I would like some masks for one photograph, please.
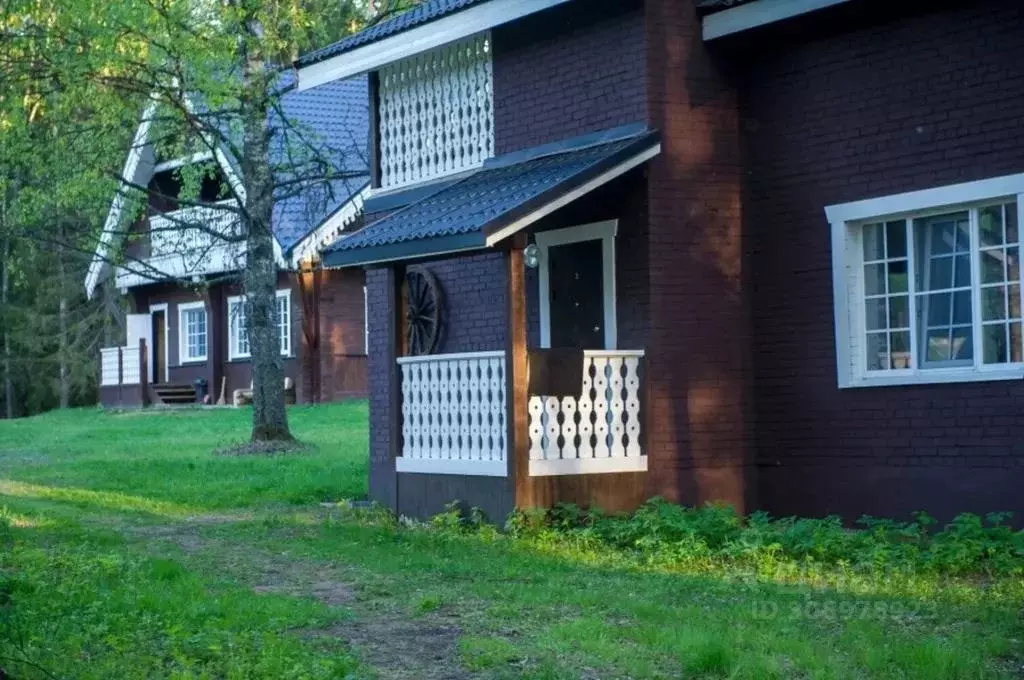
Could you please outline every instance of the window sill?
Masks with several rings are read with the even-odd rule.
[[[982,382],[1024,379],[1024,366],[1015,366],[1011,368],[987,369],[955,369],[949,370],[935,369],[930,371],[912,372],[907,372],[896,375],[874,375],[857,378],[848,384],[839,386],[843,389],[869,387],[904,386]]]
[[[197,365],[206,364],[208,360],[207,356],[202,358],[188,359],[183,360],[179,361],[179,366],[193,366]]]
[[[229,357],[228,362],[231,363],[249,363],[252,359],[251,354],[246,356],[241,356]],[[292,354],[282,354],[281,357],[283,359],[292,359],[296,357]]]

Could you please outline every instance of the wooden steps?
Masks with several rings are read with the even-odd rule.
[[[162,403],[171,405],[192,404],[196,402],[196,395],[195,388],[190,384],[172,384],[167,383],[153,385],[153,391]]]

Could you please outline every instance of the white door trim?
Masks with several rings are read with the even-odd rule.
[[[616,292],[615,261],[615,237],[617,233],[617,219],[601,222],[536,233],[535,240],[540,251],[539,276],[540,341],[542,348],[549,348],[551,343],[549,250],[553,246],[592,240],[602,240],[605,349],[617,349]]]
[[[149,312],[151,319],[151,329],[152,327],[152,316],[154,312],[163,311],[165,316],[164,339],[163,345],[164,351],[164,364],[165,368],[164,383],[169,382],[169,371],[170,367],[169,356],[169,333],[170,319],[168,303],[153,304],[149,306]],[[157,383],[154,349],[150,342],[149,355],[149,362],[151,382]]]

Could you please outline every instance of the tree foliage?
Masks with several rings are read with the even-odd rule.
[[[368,4],[361,0],[0,0],[0,245],[9,247],[3,266],[10,280],[7,301],[0,300],[0,318],[10,366],[3,375],[14,382],[13,411],[24,414],[67,403],[87,403],[95,393],[97,349],[118,332],[120,303],[109,290],[97,299],[87,301],[81,291],[88,262],[101,238],[112,197],[120,191],[137,213],[145,206],[147,188],[126,183],[120,173],[142,111],[151,111],[151,139],[161,157],[172,158],[204,151],[217,154],[240,171],[241,185],[224,184],[219,209],[231,211],[238,228],[222,237],[246,244],[245,282],[254,377],[254,439],[290,438],[283,403],[281,359],[277,350],[273,295],[276,278],[271,220],[274,199],[319,184],[326,186],[345,171],[325,158],[323,145],[283,118],[279,100],[289,77],[285,67],[300,53],[340,37],[398,8],[400,3]],[[183,170],[180,201],[198,203],[203,166]],[[180,224],[179,228],[209,229],[207,224]],[[49,341],[32,343],[41,332]],[[284,125],[267,124],[277,116]]]

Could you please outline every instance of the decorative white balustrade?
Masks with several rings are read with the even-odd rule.
[[[640,361],[644,351],[585,351],[582,383],[579,396],[558,397],[542,395],[529,395],[530,476],[542,476],[637,471],[647,470],[647,460],[641,445]]]
[[[201,261],[209,250],[224,243],[219,235],[234,236],[238,228],[238,219],[236,214],[223,208],[198,206],[192,206],[161,215],[154,215],[149,218],[151,256],[155,258],[175,255],[187,258],[193,257]],[[233,201],[225,201],[225,205],[230,205]]]
[[[140,346],[130,346],[101,348],[101,361],[100,382],[101,386],[138,385],[141,381],[141,367]]]
[[[387,66],[379,70],[379,128],[381,187],[391,188],[422,181],[478,166],[494,154],[493,81],[490,33],[483,33]]]
[[[402,455],[396,461],[396,471],[403,472],[496,476],[507,476],[507,448],[506,359],[503,351],[398,358],[402,381]]]

